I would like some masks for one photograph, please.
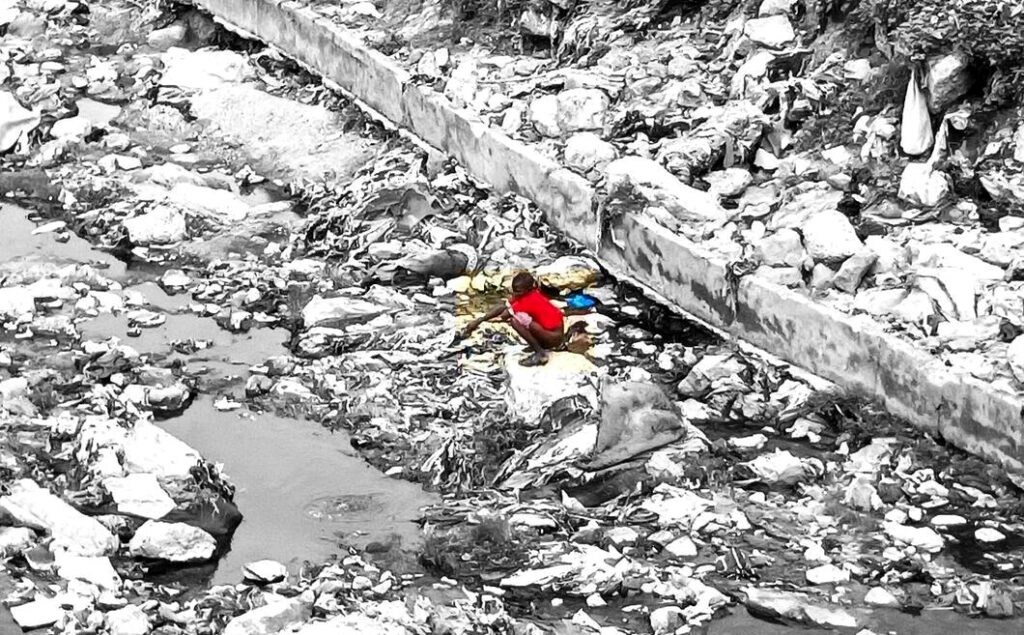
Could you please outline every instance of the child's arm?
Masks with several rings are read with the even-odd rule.
[[[465,331],[466,335],[470,334],[484,322],[492,320],[500,317],[504,318],[508,310],[507,302],[502,304],[497,305],[481,317],[475,319],[467,325]]]

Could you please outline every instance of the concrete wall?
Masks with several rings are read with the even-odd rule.
[[[338,84],[397,125],[459,160],[471,173],[501,192],[512,192],[533,200],[545,213],[549,223],[588,248],[615,274],[646,286],[683,309],[794,364],[851,389],[860,390],[880,398],[891,411],[969,451],[997,461],[1014,471],[1024,472],[1021,438],[1024,433],[1024,401],[1018,396],[949,369],[925,351],[886,333],[868,319],[847,316],[822,306],[795,292],[748,275],[734,291],[726,281],[726,263],[690,241],[636,214],[625,214],[601,235],[594,190],[587,181],[483,123],[474,114],[456,109],[440,93],[409,84],[410,75],[388,58],[363,46],[358,40],[299,2],[276,0],[193,0],[196,4],[229,23],[274,46]]]

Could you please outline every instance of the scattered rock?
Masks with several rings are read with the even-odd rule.
[[[667,553],[678,558],[689,558],[696,557],[698,553],[698,549],[692,540],[686,536],[682,536],[665,545],[664,550]]]
[[[723,224],[727,215],[713,195],[703,192],[684,184],[653,160],[631,156],[619,159],[609,164],[606,174],[606,187],[608,192],[613,193],[619,188],[638,194],[652,206],[660,207],[666,210],[674,217],[683,222],[709,223],[715,225]]]
[[[186,25],[179,23],[174,23],[164,28],[153,30],[147,37],[147,43],[153,48],[159,51],[165,51],[173,47],[181,45],[187,37],[187,29]]]
[[[246,580],[258,584],[270,584],[282,581],[287,577],[287,568],[282,564],[272,560],[262,560],[246,564],[243,568],[243,575]]]
[[[804,245],[808,253],[815,262],[830,265],[838,265],[853,255],[863,251],[864,247],[848,219],[841,213],[835,210],[825,210],[817,213],[810,217],[803,225],[801,229],[804,237]]]
[[[902,606],[895,596],[887,590],[881,587],[872,587],[867,593],[864,599],[865,603],[873,606],[896,607]]]
[[[754,42],[769,48],[780,49],[791,43],[796,39],[796,35],[788,18],[784,15],[772,15],[772,16],[755,19],[747,21],[744,27],[744,34]]]
[[[584,173],[594,170],[603,170],[610,163],[617,158],[618,153],[612,145],[593,132],[579,132],[568,138],[564,150],[564,161],[566,166]]]
[[[771,266],[779,266],[802,267],[807,255],[802,244],[800,235],[794,229],[784,228],[763,238],[756,244],[755,253],[762,263]]]
[[[983,543],[991,543],[1003,541],[1007,537],[1003,533],[993,528],[987,527],[983,527],[976,530],[974,534],[976,540]]]
[[[753,615],[770,619],[790,620],[804,625],[837,628],[856,628],[857,620],[852,614],[840,608],[825,607],[812,603],[811,598],[804,594],[776,590],[748,587],[743,590],[746,597],[746,607]]]
[[[748,170],[741,168],[728,168],[723,170],[715,171],[708,173],[704,178],[709,183],[711,192],[721,197],[730,198],[740,196],[744,191],[752,182],[753,178]]]
[[[136,557],[175,562],[202,562],[212,558],[216,550],[216,542],[212,536],[201,529],[181,523],[168,523],[151,520],[143,524],[136,532],[129,544],[129,552]]]
[[[806,571],[806,578],[808,583],[816,585],[829,584],[834,584],[847,581],[850,579],[849,571],[841,569],[832,564],[826,564]]]
[[[975,77],[970,66],[971,59],[966,55],[958,52],[931,58],[927,62],[928,67],[927,82],[927,98],[929,110],[933,113],[939,113],[951,105],[968,91]]]
[[[0,94],[0,153],[7,152],[16,146],[26,135],[37,127],[40,121],[39,114],[25,108],[20,104],[10,92],[3,90]]]
[[[360,298],[345,296],[326,298],[316,295],[302,309],[303,324],[308,328],[318,326],[342,324],[356,321],[363,322],[377,316],[393,310],[393,308],[364,300]]]
[[[159,206],[154,209],[141,215],[123,220],[123,225],[127,232],[130,240],[137,245],[167,244],[178,242],[186,238],[187,234],[187,227],[185,218],[179,211],[167,206]]]
[[[843,262],[832,281],[834,287],[851,294],[855,293],[868,271],[876,262],[877,256],[873,251],[864,250],[855,254]]]
[[[150,519],[160,519],[176,507],[175,503],[160,485],[155,475],[151,474],[139,473],[125,476],[108,478],[103,481],[103,485],[111,495],[120,513],[128,514]]]
[[[928,208],[936,207],[948,197],[951,191],[950,178],[944,173],[933,169],[929,163],[909,163],[904,170],[901,179],[898,193],[898,197],[913,204]]]
[[[138,606],[130,604],[122,608],[106,613],[106,622],[110,635],[146,635],[150,630],[150,623],[146,612]]]
[[[161,80],[160,85],[192,90],[214,89],[228,83],[239,83],[253,76],[253,72],[246,58],[240,54],[230,50],[206,49],[191,51],[180,48],[171,48],[160,57],[165,67]]]
[[[82,514],[60,499],[30,480],[22,479],[10,486],[10,493],[0,499],[0,509],[19,525],[47,531],[53,538],[49,548],[56,553],[84,556],[101,556],[115,553],[119,544],[118,539],[96,520]]]
[[[43,598],[35,600],[22,605],[10,607],[11,616],[24,632],[52,625],[64,617],[64,611],[55,600]]]
[[[884,531],[896,542],[913,547],[919,550],[931,553],[939,552],[944,545],[943,537],[928,527],[913,527],[891,522],[884,522]]]
[[[264,594],[265,605],[251,610],[230,620],[224,629],[221,635],[271,635],[285,631],[298,624],[307,621],[311,615],[311,607],[299,598],[286,599],[281,596],[270,594]]]

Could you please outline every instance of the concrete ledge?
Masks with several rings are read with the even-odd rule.
[[[300,2],[276,0],[192,0],[199,7],[274,46],[339,85],[398,126],[460,161],[475,176],[503,193],[512,192],[528,198],[541,208],[550,224],[596,253],[602,263],[618,276],[638,282],[674,303],[677,307],[790,362],[851,389],[863,391],[882,400],[891,411],[971,452],[999,462],[1012,471],[1023,472],[1024,402],[1018,395],[1000,390],[964,374],[953,372],[925,351],[886,333],[872,320],[844,315],[787,289],[747,276],[732,290],[725,275],[727,263],[696,244],[640,216],[626,213],[601,235],[601,220],[595,210],[596,193],[586,180],[489,127],[474,114],[457,109],[436,91],[411,84],[409,73]]]

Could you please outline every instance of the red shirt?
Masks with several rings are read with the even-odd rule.
[[[538,289],[534,289],[510,302],[513,311],[529,314],[532,319],[544,329],[553,331],[561,328],[563,324],[563,316],[561,311],[542,293]]]

